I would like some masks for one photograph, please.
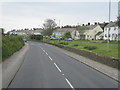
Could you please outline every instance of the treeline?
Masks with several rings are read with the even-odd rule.
[[[22,37],[20,36],[3,36],[2,39],[2,61],[3,61],[14,53],[19,50],[24,46],[24,42]]]
[[[43,40],[43,36],[41,35],[32,35],[31,34],[30,39],[37,40]]]

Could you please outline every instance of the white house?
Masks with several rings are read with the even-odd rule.
[[[102,34],[103,30],[100,25],[96,25],[92,26],[92,28],[88,30],[85,31],[87,32],[83,33],[86,35],[85,39],[88,40],[97,40],[101,38],[102,38]]]
[[[9,31],[9,34],[12,35],[24,35],[22,36],[27,35],[41,35],[41,32],[44,30],[40,28],[35,28],[32,30],[33,29],[29,30],[30,29],[25,30],[21,29],[22,30],[15,30]]]
[[[74,31],[76,31],[76,28],[56,28],[58,29],[54,30],[53,35],[55,35],[55,37],[62,37],[66,32],[70,32],[73,39],[74,39],[74,34],[75,36]]]
[[[18,35],[23,36],[21,35],[26,35],[26,33],[24,32],[12,30],[12,31],[9,32],[9,35]]]
[[[74,40],[76,40],[80,39],[80,35],[79,31],[75,30],[71,32],[71,35]]]
[[[107,40],[108,39],[112,41],[113,39],[113,41],[117,41],[120,40],[120,28],[118,28],[118,26],[116,22],[110,22],[109,24],[105,26],[104,31],[104,40]],[[108,38],[108,36],[109,36],[109,37]]]

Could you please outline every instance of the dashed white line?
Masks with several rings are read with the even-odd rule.
[[[48,55],[47,51],[46,54],[47,55]]]
[[[54,64],[57,68],[59,71],[60,72],[62,71],[60,69],[56,64],[55,62]]]
[[[53,59],[49,56],[48,56],[51,61],[53,61]]]
[[[43,50],[44,52],[46,51],[44,50]]]
[[[74,88],[67,78],[65,78],[65,79],[72,89],[74,90]]]
[[[65,79],[71,88],[74,90],[74,88],[67,78],[65,78]],[[61,71],[61,70],[57,65],[55,62],[54,64],[59,71],[60,73]],[[47,55],[49,54],[40,46],[40,47],[46,54]],[[51,61],[53,61],[53,59],[49,56],[48,56]],[[63,74],[62,74],[63,76],[65,75]]]

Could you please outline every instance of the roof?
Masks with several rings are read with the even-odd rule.
[[[116,22],[111,22],[104,27],[114,27],[118,26]]]
[[[58,28],[53,31],[55,32],[71,32],[77,29],[75,28]]]
[[[80,31],[78,32],[82,34],[89,30],[93,30],[97,25],[89,25],[85,26],[81,26],[81,29],[77,30]]]
[[[99,32],[95,35],[99,35],[98,36],[104,32]]]
[[[100,26],[103,30],[104,28],[108,23],[104,23],[106,22],[102,23],[99,23]]]
[[[90,30],[94,29],[97,25],[88,25],[87,27],[86,25],[86,30]]]

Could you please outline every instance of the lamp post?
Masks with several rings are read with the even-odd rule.
[[[109,39],[110,35],[109,34],[110,30],[110,26],[107,31],[108,32],[107,37],[107,50],[108,52],[110,47],[109,44]],[[111,0],[109,0],[109,23],[110,25],[110,21],[111,9]]]

